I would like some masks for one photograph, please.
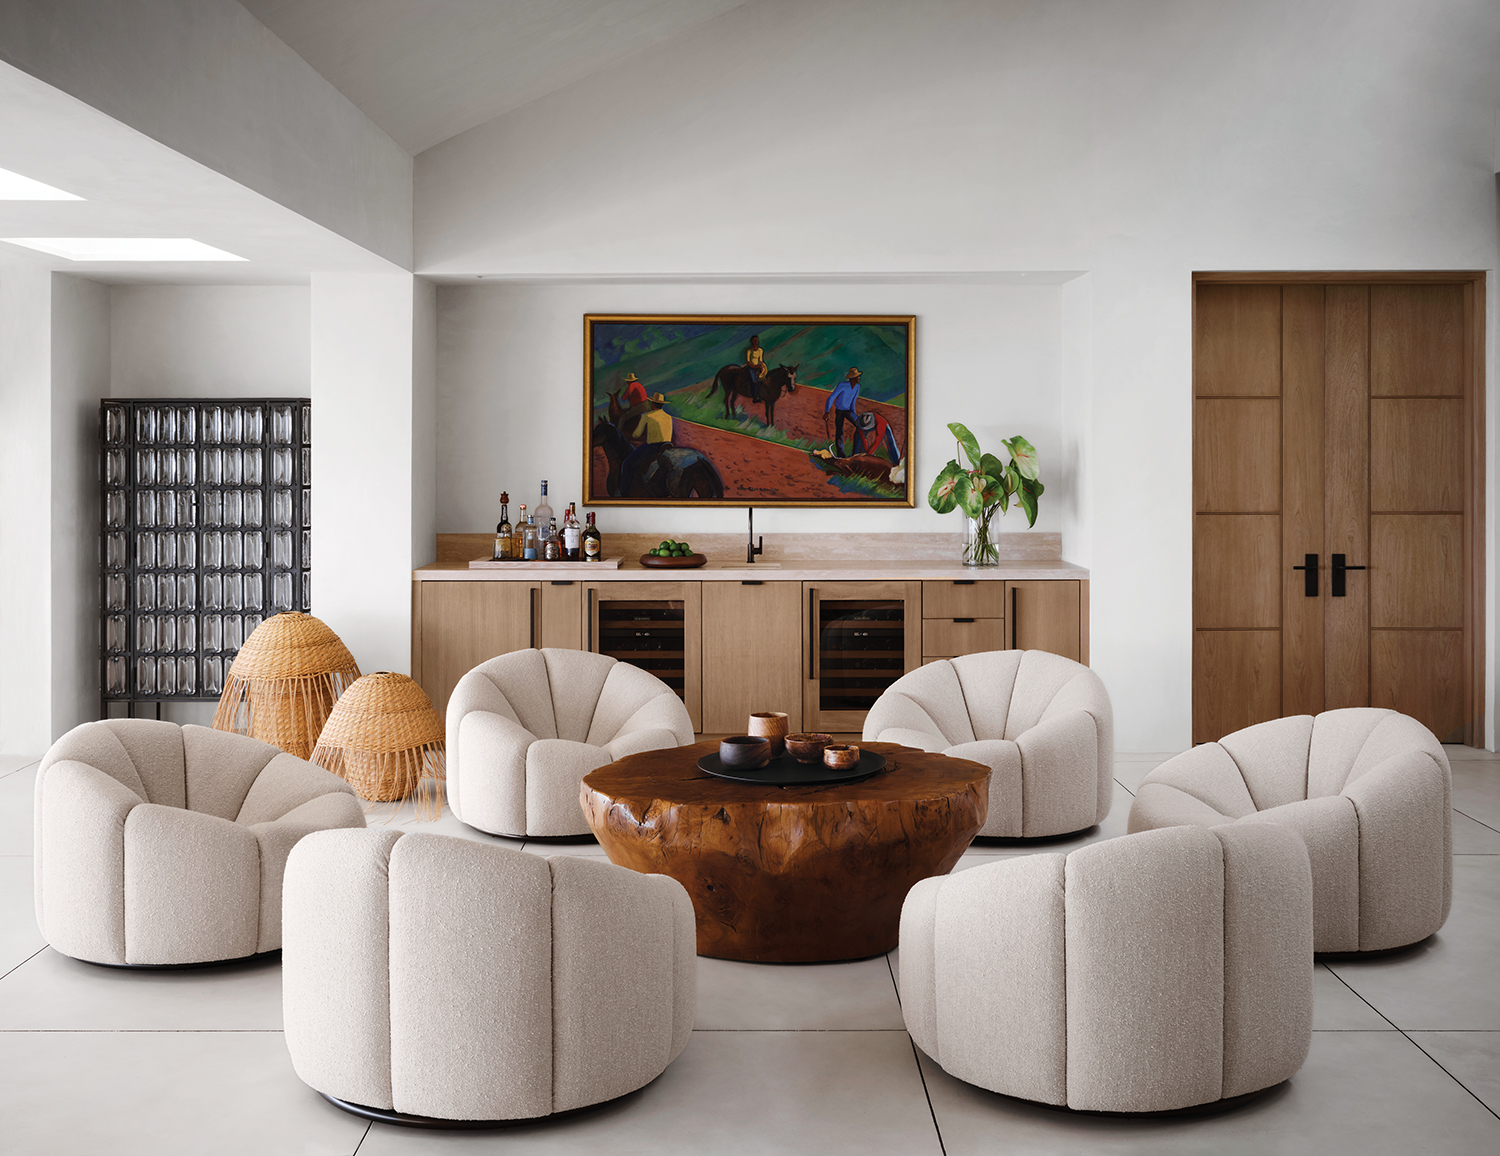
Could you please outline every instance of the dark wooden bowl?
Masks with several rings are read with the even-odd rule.
[[[654,556],[649,554],[640,555],[640,561],[643,566],[654,568],[696,568],[705,565],[707,561],[707,556],[696,553],[683,557],[674,557]]]
[[[835,744],[825,747],[823,754],[823,761],[826,766],[839,770],[848,769],[858,765],[860,758],[860,750],[858,746],[845,744]]]
[[[824,733],[799,733],[786,736],[785,744],[787,751],[799,763],[822,763],[824,749],[832,742],[832,735]]]
[[[721,762],[727,769],[736,770],[752,769],[762,767],[769,761],[771,744],[767,738],[759,736],[732,736],[721,741],[719,751]]]

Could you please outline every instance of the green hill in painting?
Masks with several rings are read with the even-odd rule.
[[[742,364],[749,337],[758,332],[768,365],[799,365],[798,382],[830,389],[854,366],[862,371],[862,395],[877,401],[899,401],[906,391],[906,329],[904,325],[860,324],[770,324],[759,326],[737,324],[596,322],[593,327],[594,404],[597,409],[607,403],[607,391],[618,389],[628,373],[636,373],[649,392],[671,392],[709,381],[724,364]]]

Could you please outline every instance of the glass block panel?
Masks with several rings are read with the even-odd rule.
[[[264,565],[264,533],[259,530],[246,530],[243,535],[243,566],[247,569],[261,569]]]
[[[271,407],[271,424],[272,442],[281,445],[290,444],[292,440],[292,406],[288,404],[279,404]]]
[[[246,490],[243,495],[243,524],[259,526],[264,522],[264,512],[263,494],[260,489]]]
[[[277,569],[290,569],[293,563],[292,554],[292,536],[290,531],[284,530],[278,530],[274,533],[273,542],[273,566]]]
[[[154,576],[150,574],[145,574],[137,576],[136,589],[136,606],[138,610],[149,611],[154,609],[156,604],[156,584]]]
[[[164,696],[176,695],[176,661],[168,656],[158,659],[157,668],[157,693]]]
[[[243,608],[243,576],[238,573],[226,573],[223,578],[224,609],[228,611],[236,611]]]
[[[176,451],[170,450],[156,451],[157,465],[157,484],[164,486],[174,486],[178,484],[178,460]]]
[[[181,657],[176,660],[177,670],[177,690],[180,695],[191,696],[196,694],[196,660],[191,657]]]
[[[157,576],[157,609],[170,610],[176,608],[177,596],[176,581],[173,575],[167,574]]]
[[[104,439],[107,444],[112,446],[124,444],[126,431],[126,412],[123,406],[107,406],[104,412]]]
[[[105,583],[105,597],[106,609],[110,611],[124,611],[127,607],[127,580],[124,574],[112,574],[107,577]]]
[[[127,648],[127,621],[125,616],[121,614],[111,614],[106,617],[105,640],[105,649],[110,652],[121,652]]]
[[[205,614],[202,621],[203,631],[203,646],[206,651],[217,651],[222,649],[222,617],[218,614]]]
[[[151,652],[157,650],[156,637],[156,618],[151,615],[138,615],[136,625],[136,650],[143,652]]]
[[[312,538],[310,530],[303,530],[301,533],[302,554],[301,563],[303,567],[307,567],[311,565],[311,544]]]
[[[156,565],[164,569],[173,569],[177,567],[177,535],[173,533],[162,533],[157,535],[156,552],[157,561]]]
[[[241,408],[237,406],[226,406],[222,408],[223,418],[223,442],[227,444],[239,444],[243,439],[243,414]]]
[[[152,657],[142,657],[137,660],[136,669],[136,695],[143,697],[150,697],[156,694],[156,660]]]
[[[291,528],[293,519],[292,502],[292,495],[290,489],[278,489],[273,491],[272,500],[272,524],[278,528]]]
[[[239,615],[224,615],[224,650],[237,653],[243,644],[242,621]]]
[[[176,460],[177,478],[178,484],[190,486],[196,484],[196,453],[190,449],[181,449],[173,452]]]
[[[203,483],[207,486],[217,486],[223,483],[224,463],[224,451],[216,447],[212,448],[206,447],[201,451]]]
[[[244,610],[261,610],[264,604],[263,591],[263,575],[258,571],[244,574]]]
[[[156,565],[156,534],[148,532],[143,532],[136,535],[136,566],[141,569],[153,569]]]
[[[152,444],[157,440],[158,416],[155,407],[141,406],[136,409],[136,442],[138,446]]]
[[[178,439],[178,411],[173,408],[167,408],[159,411],[158,424],[159,441],[166,443],[175,443]]]
[[[309,487],[305,486],[302,489],[302,527],[309,527],[311,523],[311,492]]]
[[[204,490],[203,496],[201,524],[206,527],[217,527],[222,525],[223,495],[219,490]]]
[[[108,659],[105,665],[105,692],[111,696],[122,696],[127,693],[126,680],[126,659],[122,656],[116,656]]]
[[[302,413],[302,438],[305,443],[311,444],[312,424],[311,412],[309,404],[305,404],[301,407]]]
[[[223,551],[222,546],[222,532],[215,530],[204,530],[203,535],[203,565],[207,568],[216,569],[222,566]]]
[[[197,504],[197,494],[193,491],[183,491],[175,494],[176,516],[175,522],[178,526],[187,527],[196,527],[198,523]]]
[[[237,448],[229,448],[222,451],[223,463],[223,481],[226,486],[239,486],[242,482],[244,452]]]
[[[196,534],[191,531],[182,531],[177,536],[177,551],[178,565],[185,568],[192,568],[196,566]]]
[[[106,566],[111,569],[121,569],[126,566],[128,553],[127,542],[127,536],[123,533],[110,533],[106,539]]]
[[[126,459],[124,450],[112,449],[105,454],[105,479],[107,484],[115,486],[124,485],[128,481]]]
[[[177,578],[177,604],[179,610],[193,610],[196,606],[196,581],[193,574],[180,574]]]
[[[257,613],[253,613],[244,615],[244,635],[247,641],[263,620],[261,615]]]
[[[244,427],[243,432],[243,439],[246,443],[259,445],[265,441],[264,411],[261,406],[245,407],[243,414]]]
[[[230,569],[239,569],[243,564],[243,535],[237,531],[225,531],[223,535],[223,565]]]
[[[144,528],[154,527],[157,523],[157,505],[155,492],[148,490],[136,491],[136,526]]]
[[[223,664],[222,659],[216,656],[204,658],[203,665],[203,690],[205,694],[216,695],[222,693],[222,686]]]
[[[197,618],[189,613],[177,617],[177,645],[176,649],[186,651],[197,650]]]
[[[116,489],[108,491],[105,500],[105,512],[107,524],[113,527],[123,527],[126,521],[127,511],[126,495],[124,490]]]
[[[271,608],[273,613],[285,612],[294,609],[293,596],[293,576],[291,572],[275,573],[272,578],[272,603]]]
[[[304,570],[301,576],[301,599],[302,603],[301,608],[304,613],[311,613],[311,577],[310,570]]]
[[[272,479],[273,485],[282,486],[289,486],[292,482],[292,450],[284,448],[279,448],[273,451],[273,460]]]
[[[257,487],[263,484],[263,452],[259,449],[247,449],[243,453],[242,473],[244,485]]]
[[[177,523],[177,505],[174,495],[170,492],[158,492],[156,504],[158,526],[171,527]]]
[[[219,445],[223,439],[222,434],[223,424],[222,409],[218,406],[204,406],[202,410],[202,442],[207,445]]]
[[[156,632],[157,644],[155,648],[160,651],[175,651],[178,647],[177,641],[176,618],[172,616],[159,616],[156,621]]]
[[[204,574],[202,581],[203,598],[202,603],[205,610],[219,610],[223,607],[222,577],[216,573]]]
[[[242,524],[243,514],[243,493],[238,490],[225,490],[223,494],[223,519],[222,524],[227,527],[238,527]]]
[[[311,451],[310,447],[304,447],[301,452],[301,477],[297,480],[304,484],[310,484],[311,480]]]
[[[179,441],[189,444],[194,443],[197,439],[197,407],[188,407],[179,411]]]
[[[155,484],[157,476],[156,466],[157,462],[157,455],[154,450],[146,449],[137,449],[136,454],[136,484],[143,486],[150,486]]]

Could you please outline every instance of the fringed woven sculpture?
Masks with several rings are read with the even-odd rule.
[[[231,665],[213,723],[215,729],[250,735],[299,758],[308,759],[337,699],[360,675],[356,661],[335,633],[315,616],[287,611],[264,620],[251,634]]]
[[[383,802],[403,799],[418,791],[425,779],[442,780],[445,776],[444,723],[421,688],[409,677],[391,672],[377,672],[357,679],[335,704],[311,758],[323,768],[343,777],[364,799]],[[435,786],[430,795],[419,800],[418,811],[438,811],[438,801]]]

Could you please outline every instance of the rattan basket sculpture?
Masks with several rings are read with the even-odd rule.
[[[229,670],[212,726],[217,729],[251,735],[302,759],[308,758],[338,698],[360,675],[356,661],[335,633],[315,616],[287,611],[264,620],[245,642]]]
[[[444,723],[421,688],[409,677],[389,672],[378,672],[361,677],[348,688],[334,707],[312,755],[313,762],[345,778],[364,799],[383,802],[403,799],[419,790],[425,778],[435,781],[445,779]],[[438,810],[435,787],[427,809]]]

